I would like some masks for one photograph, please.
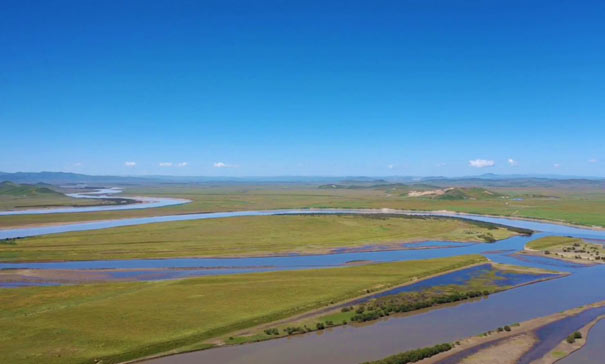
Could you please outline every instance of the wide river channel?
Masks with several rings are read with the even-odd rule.
[[[427,249],[362,252],[348,252],[322,255],[212,259],[204,258],[36,263],[0,263],[0,269],[72,269],[76,270],[97,269],[186,269],[214,274],[226,274],[273,270],[337,267],[354,260],[366,260],[382,262],[432,258],[468,254],[483,254],[495,262],[543,268],[572,273],[565,277],[525,286],[491,295],[487,298],[404,315],[398,315],[364,325],[348,325],[311,333],[246,345],[224,347],[151,360],[151,363],[326,363],[357,363],[380,358],[407,350],[456,340],[481,333],[505,325],[551,314],[579,306],[605,300],[605,265],[582,266],[545,258],[514,255],[529,241],[541,236],[554,235],[574,236],[599,241],[605,241],[605,231],[594,230],[549,223],[472,215],[462,215],[438,213],[413,213],[422,215],[455,216],[534,230],[534,236],[517,236],[491,244],[459,244],[443,242],[428,242],[422,245]],[[274,210],[270,211],[245,211],[149,217],[20,229],[0,230],[0,239],[163,222],[243,216],[262,216],[282,214],[388,213],[398,212],[391,210]],[[605,350],[601,351],[593,363],[600,363]],[[171,276],[162,279],[181,277]]]

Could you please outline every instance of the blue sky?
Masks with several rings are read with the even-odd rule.
[[[0,171],[68,171],[96,174],[156,174],[248,176],[291,175],[469,175],[483,173],[531,173],[605,176],[605,3],[601,1],[454,0],[350,1],[76,1],[1,1],[0,8],[0,104],[1,144]]]

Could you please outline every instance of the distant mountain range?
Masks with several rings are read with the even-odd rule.
[[[476,176],[453,177],[433,176],[426,177],[404,176],[371,177],[359,176],[328,177],[322,176],[285,176],[263,177],[216,177],[194,176],[101,176],[62,172],[20,172],[12,173],[0,172],[0,181],[10,181],[16,183],[46,183],[55,185],[70,184],[92,184],[115,185],[144,184],[190,184],[211,184],[220,183],[233,184],[256,183],[296,183],[319,184],[376,185],[398,183],[402,183],[410,185],[427,184],[434,186],[458,186],[509,187],[569,187],[580,186],[605,188],[605,178],[576,176],[544,175],[508,175],[484,174]]]

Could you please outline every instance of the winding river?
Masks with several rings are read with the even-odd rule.
[[[106,200],[117,198],[125,200],[130,200],[130,203],[124,204],[116,204],[89,206],[81,206],[48,208],[26,209],[0,211],[0,216],[15,215],[35,215],[44,214],[67,213],[95,212],[102,211],[124,210],[153,208],[177,205],[188,203],[191,200],[182,199],[153,197],[135,196],[121,197],[114,196],[122,192],[120,188],[104,188],[88,192],[69,193],[65,195],[73,198]]]
[[[388,210],[354,210],[332,209],[328,210],[293,210],[247,211],[147,217],[71,224],[56,226],[0,230],[0,238],[9,238],[98,229],[151,223],[244,216],[264,216],[281,214],[392,213],[437,216],[452,216],[530,229],[538,232],[531,237],[517,236],[491,244],[460,244],[455,248],[438,246],[443,242],[435,242],[431,249],[364,252],[348,252],[318,255],[244,258],[220,258],[135,260],[35,263],[0,263],[0,269],[30,268],[35,269],[158,269],[185,268],[219,274],[229,274],[258,271],[328,267],[337,267],[354,260],[367,260],[382,262],[432,258],[466,254],[483,254],[495,262],[559,270],[572,273],[568,276],[491,295],[485,299],[451,305],[418,313],[394,316],[368,324],[337,327],[317,332],[252,344],[225,347],[150,360],[149,363],[283,363],[287,357],[287,363],[356,363],[377,359],[407,350],[455,340],[490,330],[500,326],[551,314],[579,306],[605,300],[605,265],[581,266],[546,258],[514,255],[530,240],[547,235],[560,235],[605,240],[605,231],[594,230],[549,223],[472,215],[462,215],[443,213],[416,213]]]

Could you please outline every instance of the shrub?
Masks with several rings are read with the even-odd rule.
[[[323,323],[320,322],[319,321],[316,325],[317,330],[322,330],[326,327],[325,326]]]
[[[578,331],[575,331],[573,335],[575,339],[579,339],[582,338],[582,334]]]
[[[439,344],[432,347],[427,347],[419,349],[412,350],[402,353],[391,356],[384,359],[372,362],[368,362],[364,364],[406,364],[416,362],[433,356],[443,352],[451,350],[453,346],[447,342],[443,344]]]
[[[506,325],[505,327],[504,325],[504,330],[508,332],[512,331],[511,330],[510,326]]]
[[[264,329],[265,334],[270,335],[279,335],[279,333],[278,329],[274,328]]]
[[[287,333],[288,335],[292,335],[298,333],[303,333],[306,331],[302,328],[300,327],[288,327],[283,330],[283,331]]]

